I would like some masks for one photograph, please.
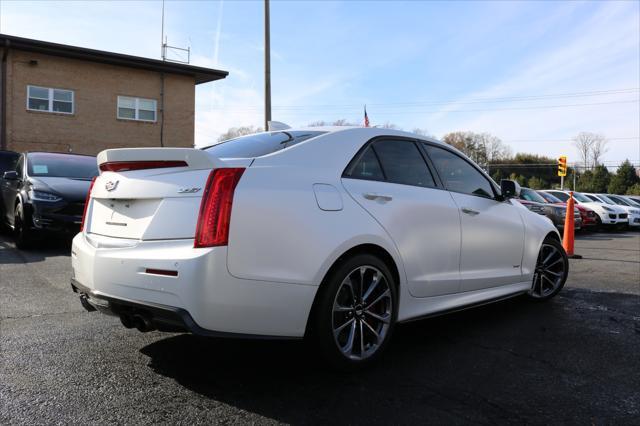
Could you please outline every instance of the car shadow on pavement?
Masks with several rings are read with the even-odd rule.
[[[70,256],[71,246],[71,242],[69,239],[55,238],[49,238],[43,239],[34,243],[33,247],[27,250],[20,250],[16,249],[15,245],[9,238],[4,235],[0,235],[0,264],[13,264],[43,262],[46,258],[61,256]]]
[[[293,423],[387,424],[418,423],[519,422],[535,418],[543,424],[547,415],[549,421],[576,420],[576,413],[570,404],[582,404],[572,396],[575,386],[580,386],[581,399],[593,391],[593,398],[598,399],[600,381],[572,366],[590,345],[599,345],[597,338],[586,344],[587,337],[550,332],[555,328],[574,328],[561,297],[546,304],[535,303],[519,298],[463,312],[400,325],[384,359],[370,368],[354,373],[340,373],[327,368],[306,343],[299,341],[251,341],[202,338],[190,335],[180,335],[157,341],[141,349],[142,353],[150,357],[149,365],[156,373],[174,379],[181,385],[208,398],[282,422]],[[558,361],[557,353],[562,353],[562,360]],[[584,342],[580,348],[574,341]]]

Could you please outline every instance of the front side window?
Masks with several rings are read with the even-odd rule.
[[[74,92],[71,90],[60,89],[35,86],[27,86],[27,109],[34,111],[51,112],[69,114],[73,114],[74,110]]]
[[[121,119],[154,122],[156,121],[157,107],[157,100],[122,96],[118,96],[117,104],[117,118]]]
[[[464,159],[453,153],[445,149],[433,146],[429,144],[424,145],[442,180],[447,190],[462,193],[490,198],[494,198],[494,193],[493,188],[489,181],[480,172]]]

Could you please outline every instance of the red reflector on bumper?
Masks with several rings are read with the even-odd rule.
[[[153,269],[147,268],[144,273],[151,274],[160,275],[177,277],[178,276],[178,272],[173,270],[169,270]]]

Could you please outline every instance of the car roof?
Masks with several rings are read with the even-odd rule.
[[[371,137],[384,135],[405,137],[424,140],[440,144],[446,145],[445,143],[433,137],[421,135],[401,130],[381,127],[342,126],[301,126],[299,127],[292,127],[287,129],[271,131],[267,133],[275,133],[301,131],[317,131],[326,133],[336,133],[356,130],[363,133],[369,133]]]

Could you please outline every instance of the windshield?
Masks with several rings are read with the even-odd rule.
[[[555,196],[549,193],[543,192],[538,192],[539,195],[544,198],[547,202],[552,203],[562,203],[564,202]]]
[[[640,203],[637,202],[631,199],[627,198],[624,199],[624,200],[629,203],[630,206],[635,207],[640,207]]]
[[[614,205],[617,203],[615,203],[611,200],[605,196],[601,194],[598,194],[597,197],[605,203],[610,205]]]
[[[289,132],[279,132],[261,133],[239,137],[240,138],[231,139],[203,149],[219,158],[253,158],[263,156],[294,145],[316,136],[326,133],[321,131],[293,131]]]
[[[89,180],[98,175],[96,157],[79,155],[55,153],[29,153],[27,159],[28,175],[32,177],[63,177],[77,179],[84,179]]]
[[[574,192],[573,195],[576,201],[577,200],[578,202],[582,202],[589,203],[594,201],[580,193]]]
[[[627,206],[631,206],[632,205],[625,200],[621,198],[613,196],[608,196],[607,198],[619,205]]]
[[[527,188],[521,188],[520,198],[530,201],[541,203],[547,203],[547,201],[535,191]]]

